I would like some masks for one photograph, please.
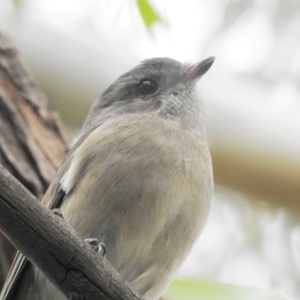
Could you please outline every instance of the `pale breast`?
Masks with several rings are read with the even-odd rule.
[[[65,176],[62,185],[69,193],[62,207],[62,211],[66,220],[72,224],[78,232],[86,238],[95,236],[108,247],[107,258],[114,267],[142,294],[155,294],[160,290],[187,253],[205,222],[212,190],[212,179],[209,153],[205,141],[199,140],[199,135],[181,129],[175,122],[149,116],[143,116],[122,118],[122,122],[116,120],[95,130],[74,154],[71,163],[71,167]]]

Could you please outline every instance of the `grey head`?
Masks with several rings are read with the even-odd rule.
[[[202,101],[195,91],[195,84],[209,69],[214,61],[215,57],[210,57],[195,65],[183,64],[173,59],[167,58],[155,58],[146,60],[130,71],[118,78],[102,95],[93,105],[83,126],[83,133],[91,130],[102,124],[105,120],[124,114],[149,113],[154,113],[164,118],[178,119],[184,124],[188,124],[196,118],[201,118],[202,111]]]

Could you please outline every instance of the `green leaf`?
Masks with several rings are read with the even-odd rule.
[[[175,279],[170,285],[167,291],[167,295],[168,294],[172,300],[187,300],[185,299],[194,300],[237,300],[254,300],[283,300],[285,299],[274,292],[269,290],[261,290],[253,288],[241,287],[230,285],[218,283],[213,281],[196,279]]]
[[[158,12],[157,12],[149,2],[148,0],[136,0],[136,3],[139,11],[144,23],[148,30],[150,30],[152,26],[156,23],[162,22],[162,19]]]
[[[22,0],[12,0],[13,3],[15,7],[18,7],[16,8],[20,7],[21,3]]]

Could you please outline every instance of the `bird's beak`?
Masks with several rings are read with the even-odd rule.
[[[191,69],[188,74],[185,75],[184,80],[186,82],[195,83],[209,70],[213,63],[215,59],[213,56],[206,59],[199,63],[194,65]]]

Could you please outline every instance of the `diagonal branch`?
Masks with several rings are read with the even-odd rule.
[[[80,238],[78,234],[62,219],[54,214],[37,201],[33,195],[29,192],[6,170],[0,164],[0,228],[12,243],[33,263],[68,297],[74,299],[85,299],[89,300],[102,299],[112,299],[137,300],[141,298],[123,279],[102,256],[96,254],[88,244]]]

